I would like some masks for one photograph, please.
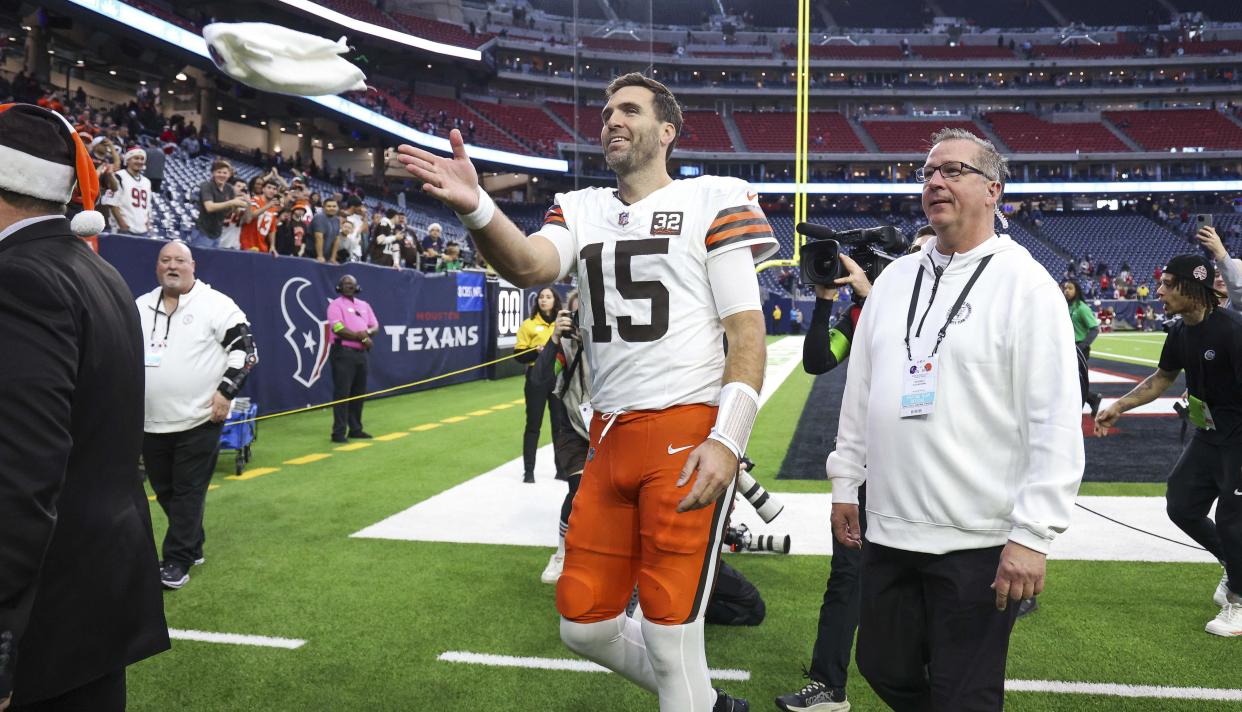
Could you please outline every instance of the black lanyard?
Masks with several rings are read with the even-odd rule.
[[[158,316],[162,314],[160,308],[163,304],[163,293],[157,296],[155,306],[151,307],[153,314],[153,323],[150,335],[150,346],[155,347],[155,332],[158,321]],[[179,309],[179,299],[177,305],[172,311],[166,314],[166,329],[164,337],[164,343],[166,344],[170,331],[172,315]]]
[[[946,335],[953,318],[961,308],[967,296],[983,271],[990,261],[993,255],[986,255],[981,261],[955,302],[950,309],[944,325],[940,329],[931,355],[935,356]],[[923,274],[923,269],[920,264],[909,306],[905,339],[908,360],[913,361],[910,343],[910,329],[913,324],[917,308],[917,301],[920,291]],[[941,276],[937,275],[928,307],[929,312]],[[918,332],[921,333],[922,321]],[[926,310],[923,319],[927,316]]]

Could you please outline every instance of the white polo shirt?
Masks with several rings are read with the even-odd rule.
[[[242,363],[231,364],[222,341],[227,331],[239,323],[248,323],[247,318],[231,298],[213,289],[205,282],[197,279],[190,291],[180,296],[176,309],[170,314],[166,312],[159,287],[137,298],[136,303],[140,315],[146,367],[145,408],[144,431],[150,433],[182,432],[198,426],[210,419],[212,398],[229,366],[240,367]]]

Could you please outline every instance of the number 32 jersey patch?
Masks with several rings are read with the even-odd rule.
[[[588,335],[585,346],[594,371],[592,403],[598,412],[657,410],[689,403],[716,403],[724,367],[723,331],[708,277],[708,261],[731,250],[748,248],[755,263],[776,252],[779,246],[749,184],[736,178],[706,176],[673,182],[631,205],[624,204],[613,189],[593,188],[558,194],[538,233],[554,243],[562,255],[563,274],[577,271],[580,292],[579,318]]]

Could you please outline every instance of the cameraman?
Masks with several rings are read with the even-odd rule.
[[[855,631],[859,621],[860,595],[861,550],[845,547],[834,538],[830,570],[821,608],[817,635],[813,650],[811,668],[805,675],[811,680],[801,690],[776,698],[776,705],[783,710],[813,710],[817,712],[844,712],[850,708],[845,690]],[[813,376],[825,373],[840,365],[848,356],[855,328],[872,285],[863,269],[846,254],[842,253],[838,257],[848,273],[835,281],[835,285],[852,287],[852,305],[831,325],[832,306],[838,294],[838,288],[816,285],[816,303],[804,345],[804,369]],[[920,228],[909,251],[917,251],[935,233],[928,224]],[[864,484],[859,490],[859,524],[865,532],[865,512],[866,492]]]
[[[528,382],[533,387],[553,395],[548,400],[549,409],[560,415],[552,418],[554,456],[559,479],[567,480],[568,491],[562,505],[559,523],[558,549],[551,557],[540,578],[544,583],[555,584],[563,570],[566,536],[573,501],[578,489],[589,448],[590,398],[590,375],[587,360],[584,356],[582,333],[577,321],[578,293],[573,290],[566,299],[567,310],[558,311],[548,342],[529,370]]]

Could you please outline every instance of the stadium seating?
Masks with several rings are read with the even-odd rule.
[[[1104,262],[1115,276],[1123,264],[1129,262],[1137,284],[1146,281],[1150,284],[1153,271],[1173,255],[1192,250],[1185,238],[1143,216],[1112,213],[1092,213],[1084,215],[1049,214],[1044,217],[1040,234],[1074,256],[1080,258],[1089,252],[1096,264]],[[1059,277],[1063,267],[1052,274]]]
[[[498,129],[482,116],[463,103],[454,99],[424,95],[410,95],[408,103],[396,93],[381,87],[373,88],[387,100],[387,114],[399,120],[408,116],[410,125],[419,128],[419,118],[427,111],[434,118],[441,110],[446,113],[450,122],[454,119],[461,118],[464,125],[474,121],[476,128],[474,143],[483,146],[488,146],[521,153],[529,153],[529,150]],[[366,100],[369,96],[356,93],[346,95],[350,98]],[[447,134],[447,129],[437,129],[437,133],[443,135]],[[463,129],[463,137],[467,133]]]
[[[913,53],[925,59],[940,60],[991,59],[1015,59],[1015,53],[1006,47],[991,45],[958,45],[954,46],[938,45],[916,45],[911,48]]]
[[[1052,123],[1026,113],[1014,112],[988,112],[985,118],[1002,140],[1012,151],[1022,153],[1072,153],[1076,151],[1087,152],[1126,152],[1130,149],[1103,124],[1094,122]]]
[[[538,154],[548,156],[556,155],[558,143],[574,143],[574,139],[541,108],[476,101],[465,101],[466,105],[501,127],[506,129]]]
[[[547,102],[546,107],[559,117],[564,123],[574,129],[585,142],[598,144],[603,124],[600,113],[602,107],[596,106],[579,106],[578,111],[577,122],[575,126],[574,108],[572,104],[557,102]]]
[[[791,112],[733,112],[732,117],[749,152],[790,152],[794,150],[795,115]],[[810,112],[809,152],[863,153],[866,149],[844,116],[836,112]]]
[[[1165,110],[1131,111],[1111,111],[1105,113],[1105,117],[1145,149],[1161,151],[1191,146],[1214,150],[1242,149],[1242,128],[1218,112],[1207,109],[1170,109]]]
[[[873,3],[855,0],[824,0],[824,5],[839,27],[848,28],[913,28],[922,27],[930,18],[930,11],[921,0],[898,0],[882,3]]]
[[[808,49],[810,59],[876,59],[899,60],[904,57],[900,47],[896,45],[858,45],[838,43],[823,45],[811,45]],[[796,58],[796,47],[792,44],[782,46],[781,51],[784,57],[791,59]]]
[[[411,34],[428,39],[446,44],[462,47],[478,48],[491,39],[494,35],[487,33],[477,33],[473,36],[465,29],[458,25],[420,17],[408,14],[393,12],[393,18]]]
[[[673,44],[658,41],[652,42],[614,37],[605,38],[599,37],[582,37],[580,41],[584,48],[638,55],[643,55],[651,53],[658,54],[672,54],[674,50]]]
[[[689,150],[728,152],[734,151],[735,149],[721,116],[713,111],[686,111],[682,114],[684,119],[683,130],[678,142],[678,147]]]
[[[1141,56],[1143,51],[1139,45],[1132,43],[1113,43],[1095,44],[1083,42],[1078,43],[1047,45],[1035,45],[1032,49],[1032,56],[1036,58],[1115,58]]]
[[[1209,41],[1191,42],[1170,46],[1166,53],[1171,55],[1176,53],[1180,48],[1185,55],[1209,55],[1232,54],[1242,54],[1242,41],[1234,40],[1221,40],[1217,41]]]
[[[975,0],[938,0],[938,6],[949,16],[967,18],[979,26],[997,28],[1048,28],[1057,27],[1061,24],[1048,12],[1042,3],[1029,0],[992,0],[988,2],[979,2]]]
[[[1089,27],[1100,27],[1130,25],[1157,25],[1169,22],[1171,18],[1170,11],[1157,0],[1093,0],[1089,2],[1057,3],[1057,9],[1070,20],[1075,21]]]
[[[201,28],[195,23],[184,17],[155,4],[146,2],[142,0],[125,0],[125,3],[173,24],[197,34],[201,32]]]
[[[1196,0],[1193,4],[1194,10],[1201,10],[1209,19],[1219,22],[1242,22],[1242,6],[1234,0]]]
[[[568,18],[577,16],[583,19],[602,21],[608,19],[599,4],[595,2],[579,2],[575,0],[531,0],[529,5],[550,15]]]
[[[318,0],[319,4],[356,19],[400,32],[407,32],[409,31],[393,18],[377,8],[374,3],[367,0]]]
[[[864,129],[872,138],[882,152],[899,153],[913,153],[929,151],[931,135],[942,128],[959,128],[967,130],[982,138],[987,138],[985,134],[972,120],[868,120],[861,123]]]

